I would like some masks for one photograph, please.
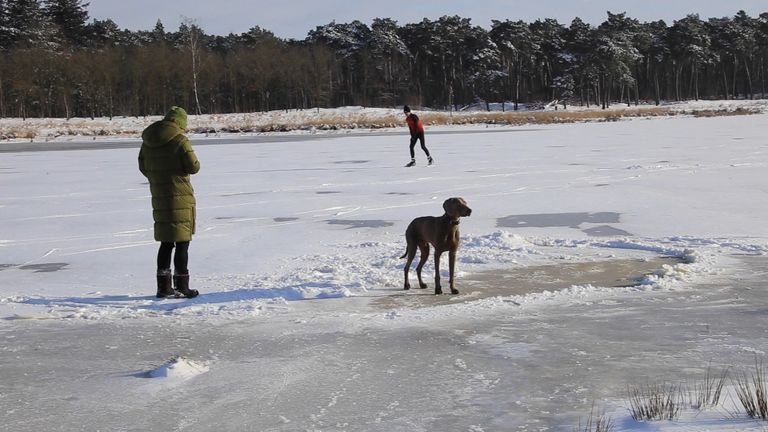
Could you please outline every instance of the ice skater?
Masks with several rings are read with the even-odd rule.
[[[190,175],[199,172],[200,164],[188,139],[184,134],[187,124],[187,112],[179,107],[172,107],[162,120],[155,122],[146,128],[142,134],[142,145],[138,156],[139,170],[149,181],[152,200],[155,240],[160,242],[157,258],[157,298],[182,296],[192,298],[198,296],[198,291],[189,288],[188,249],[195,231],[196,205],[193,188],[190,181]],[[171,264],[173,249],[177,249],[173,258],[175,272],[172,279]]]
[[[404,105],[403,109],[410,132],[410,151],[411,161],[404,167],[411,167],[415,165],[415,153],[414,148],[417,140],[419,140],[422,149],[427,157],[428,165],[432,165],[433,160],[425,144],[424,129],[423,123],[417,115],[412,113],[408,105]]]

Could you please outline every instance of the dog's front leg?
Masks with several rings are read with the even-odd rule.
[[[458,290],[454,288],[454,279],[455,261],[457,253],[455,249],[449,251],[449,283],[450,289],[452,294],[459,294]]]
[[[434,255],[435,277],[435,295],[442,294],[441,282],[440,281],[440,259],[442,252],[436,248]]]

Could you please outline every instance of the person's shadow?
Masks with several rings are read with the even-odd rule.
[[[171,298],[159,299],[153,296],[110,295],[90,297],[79,297],[75,296],[63,297],[34,297],[21,299],[15,303],[56,308],[80,308],[90,306],[102,308],[127,309],[164,312],[195,306],[258,300],[272,300],[281,298],[287,301],[297,301],[336,298],[340,298],[346,296],[341,292],[333,291],[337,288],[330,284],[306,283],[286,287],[265,289],[261,288],[242,288],[224,292],[202,293],[193,299],[181,298]]]

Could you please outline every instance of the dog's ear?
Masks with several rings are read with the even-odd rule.
[[[443,208],[446,214],[451,215],[451,213],[455,211],[455,204],[456,198],[450,198],[446,200],[445,200],[443,204]]]

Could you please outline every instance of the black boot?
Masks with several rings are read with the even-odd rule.
[[[172,280],[171,273],[170,269],[166,269],[162,270],[158,270],[157,275],[157,290],[156,297],[159,298],[176,297],[176,293],[172,286]]]
[[[199,295],[199,291],[189,288],[189,274],[178,274],[173,276],[173,280],[175,287],[176,291],[183,296],[187,298],[193,298]]]

